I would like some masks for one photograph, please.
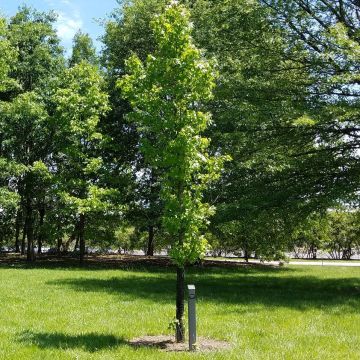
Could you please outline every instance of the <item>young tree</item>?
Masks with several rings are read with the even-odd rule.
[[[213,207],[203,201],[203,194],[210,182],[218,179],[225,158],[221,156],[213,157],[208,154],[209,139],[202,135],[211,120],[209,113],[202,112],[203,102],[211,98],[215,74],[213,65],[202,57],[201,51],[194,46],[191,36],[191,24],[189,20],[189,12],[175,1],[172,1],[165,11],[152,22],[156,45],[154,53],[148,56],[144,64],[135,54],[127,60],[128,74],[119,82],[123,95],[129,99],[133,109],[130,118],[138,125],[141,132],[141,148],[147,161],[152,168],[161,170],[161,196],[164,202],[163,225],[171,245],[170,255],[177,267],[176,308],[176,341],[184,342],[184,270],[186,265],[193,263],[204,255],[207,243],[202,233],[208,222],[208,217],[214,213]]]
[[[211,232],[217,232],[216,228],[234,221],[250,235],[253,243],[256,238],[257,253],[267,257],[276,249],[276,253],[286,247],[285,234],[291,225],[290,221],[304,218],[298,215],[299,203],[308,204],[297,193],[308,189],[299,181],[292,181],[300,177],[296,172],[297,160],[292,154],[309,147],[307,138],[297,136],[301,127],[293,126],[293,122],[303,115],[305,100],[308,96],[306,87],[308,67],[297,64],[297,49],[290,47],[279,24],[269,21],[269,9],[255,1],[239,0],[226,1],[218,0],[188,0],[191,10],[191,19],[194,23],[193,35],[196,46],[206,50],[207,54],[217,60],[219,73],[213,99],[206,104],[206,111],[211,112],[213,121],[205,133],[212,138],[210,152],[229,153],[234,160],[226,166],[222,179],[206,193],[209,202],[216,202],[217,212],[212,221]],[[123,0],[121,6],[107,24],[105,37],[104,64],[109,70],[109,77],[115,78],[123,75],[125,58],[133,51],[144,62],[147,53],[152,53],[155,46],[155,38],[150,25],[151,19],[166,6],[166,0]],[[134,186],[143,185],[143,197],[149,202],[149,185],[144,181]],[[128,112],[127,106],[122,105],[122,112]],[[141,162],[135,162],[141,167],[146,167]],[[289,167],[294,173],[289,174]],[[316,190],[311,195],[315,198]],[[221,234],[222,242],[226,240]]]

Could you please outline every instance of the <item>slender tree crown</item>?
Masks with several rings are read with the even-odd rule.
[[[208,221],[209,216],[214,213],[214,208],[203,201],[203,192],[211,181],[218,179],[225,158],[220,156],[210,156],[208,152],[209,139],[201,135],[211,121],[210,113],[201,112],[203,102],[211,98],[216,74],[213,63],[205,60],[200,50],[194,46],[191,36],[191,25],[188,12],[185,7],[173,1],[167,7],[164,13],[151,22],[156,41],[156,48],[153,54],[148,56],[144,64],[136,55],[131,56],[126,63],[128,74],[119,83],[124,96],[128,98],[133,108],[130,118],[136,122],[142,132],[141,147],[147,161],[152,167],[163,169],[161,195],[165,204],[163,222],[172,246],[171,255],[175,263],[181,267],[193,262],[204,255],[207,243],[204,237],[201,233]]]

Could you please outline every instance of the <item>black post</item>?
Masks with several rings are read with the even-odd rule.
[[[177,267],[177,273],[176,296],[176,321],[177,319],[176,328],[176,342],[185,342],[185,336],[184,315],[184,301],[185,293],[184,295],[185,281],[185,272],[184,268]]]

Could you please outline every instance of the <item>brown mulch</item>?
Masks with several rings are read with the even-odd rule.
[[[124,268],[135,266],[173,267],[170,258],[165,256],[118,255],[92,255],[86,255],[84,262],[84,267],[91,267],[95,268],[99,267],[112,268]],[[51,266],[58,267],[79,266],[79,260],[77,256],[70,254],[61,256],[44,254],[37,255],[35,263],[30,263],[26,262],[26,257],[18,254],[10,253],[2,253],[0,256],[0,264],[14,266]],[[229,260],[228,261],[212,260],[205,259],[193,266],[198,267],[214,267],[227,268],[250,267],[275,267],[274,265],[254,263],[237,262]]]
[[[135,338],[129,341],[129,344],[135,347],[152,347],[161,349],[163,351],[169,352],[173,352],[189,351],[189,346],[187,342],[183,343],[176,343],[174,337],[163,335],[156,336],[146,336]],[[226,350],[230,348],[229,342],[212,339],[201,337],[197,339],[197,346],[196,351],[206,352],[211,351],[215,351]]]

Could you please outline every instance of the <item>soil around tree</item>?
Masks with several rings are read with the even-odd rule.
[[[168,352],[178,352],[189,351],[189,346],[188,342],[180,343],[176,343],[175,338],[167,335],[159,335],[155,336],[146,336],[135,338],[129,341],[129,345],[136,347],[150,347],[157,348],[163,351]],[[202,337],[198,337],[196,345],[196,351],[203,352],[208,352],[226,350],[230,349],[230,343],[224,341],[212,339]]]

